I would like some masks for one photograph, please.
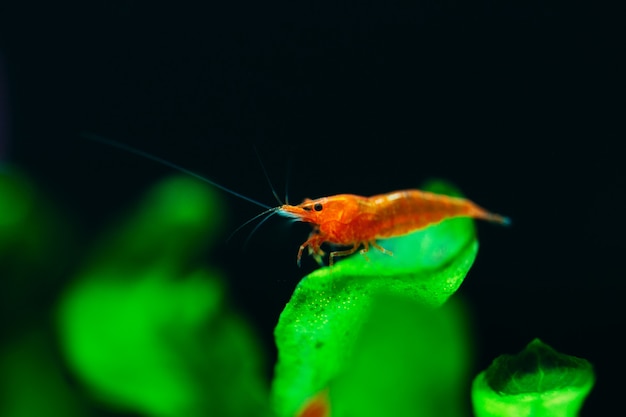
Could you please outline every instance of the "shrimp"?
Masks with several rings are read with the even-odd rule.
[[[506,225],[510,224],[510,218],[489,212],[467,199],[447,196],[419,190],[403,190],[367,197],[349,194],[343,194],[315,199],[307,199],[301,204],[294,206],[285,204],[275,210],[281,215],[311,224],[314,228],[308,239],[300,246],[297,256],[298,266],[305,248],[318,264],[323,265],[322,258],[325,254],[320,245],[326,243],[349,248],[344,250],[332,251],[329,255],[329,266],[333,265],[335,258],[347,256],[359,250],[365,255],[371,246],[388,255],[393,253],[378,244],[376,240],[402,236],[455,217],[467,217],[485,220]]]
[[[88,139],[121,149],[162,164],[210,184],[232,195],[266,209],[244,223],[233,232],[233,234],[250,223],[265,216],[254,228],[252,233],[275,213],[295,220],[311,224],[313,229],[307,240],[300,245],[297,255],[297,265],[300,266],[304,250],[308,248],[308,254],[312,256],[320,266],[324,266],[323,258],[326,254],[321,247],[324,243],[347,248],[343,250],[331,251],[329,255],[329,266],[333,266],[335,258],[348,256],[360,250],[361,254],[365,255],[371,246],[388,255],[394,254],[378,244],[377,240],[402,236],[425,228],[451,218],[466,217],[485,220],[506,225],[510,224],[510,218],[489,212],[467,199],[449,196],[418,190],[404,190],[366,197],[350,194],[342,194],[314,199],[306,199],[299,205],[282,204],[272,186],[272,191],[280,206],[271,207],[232,190],[216,182],[173,163],[127,145],[89,134],[82,134]]]

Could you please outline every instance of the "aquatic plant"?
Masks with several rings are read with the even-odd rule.
[[[97,238],[84,257],[77,258],[59,243],[72,225],[39,191],[38,187],[12,167],[0,171],[0,249],[5,317],[16,317],[20,325],[7,329],[0,362],[3,394],[2,414],[16,417],[47,414],[73,416],[89,415],[93,404],[148,416],[325,416],[460,416],[468,414],[464,393],[468,387],[471,337],[468,333],[462,307],[449,298],[459,289],[479,250],[473,220],[456,218],[407,236],[385,241],[393,257],[371,250],[367,258],[356,254],[332,266],[318,269],[301,280],[279,318],[274,334],[279,354],[271,389],[262,372],[264,356],[257,334],[229,299],[225,273],[203,263],[200,256],[220,234],[222,204],[213,190],[189,178],[174,177],[154,186],[124,220],[107,228],[107,236]],[[588,362],[559,354],[541,342],[533,340],[521,355],[496,359],[489,369],[476,377],[471,395],[476,416],[576,415],[595,378]],[[26,320],[17,313],[39,288],[44,271],[55,277],[54,271],[73,270],[71,279],[60,280],[52,287],[50,308],[43,308],[43,315]],[[441,181],[424,185],[434,191],[453,194],[458,191]],[[60,362],[45,347],[58,343]],[[29,398],[32,391],[42,393],[36,405]],[[77,381],[72,385],[62,376],[68,373]],[[52,323],[45,316],[52,312],[55,318]],[[54,265],[73,265],[65,269]]]

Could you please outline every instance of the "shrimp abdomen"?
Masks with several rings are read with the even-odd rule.
[[[418,190],[404,190],[370,197],[371,202],[375,206],[378,219],[377,238],[387,238],[407,234],[441,222],[449,218],[462,217],[475,218],[503,224],[510,224],[510,220],[506,217],[489,212],[471,201],[463,198],[449,196]]]

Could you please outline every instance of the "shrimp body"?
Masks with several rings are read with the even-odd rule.
[[[299,205],[283,205],[275,209],[280,214],[313,225],[313,230],[308,239],[299,248],[297,259],[299,265],[304,249],[308,249],[309,253],[321,264],[324,253],[320,246],[324,243],[348,247],[348,249],[330,252],[329,265],[333,264],[335,256],[348,256],[361,248],[361,253],[367,253],[370,245],[387,254],[393,254],[376,243],[377,239],[381,239],[402,236],[455,217],[469,217],[504,224],[511,223],[508,218],[489,212],[467,199],[447,196],[418,190],[403,190],[369,197],[347,194],[343,194],[311,200],[307,199]]]
[[[361,248],[361,253],[366,254],[370,245],[387,254],[393,254],[379,245],[375,240],[400,236],[420,230],[450,218],[465,217],[481,219],[502,224],[510,224],[510,219],[489,212],[467,199],[447,196],[418,190],[406,190],[366,197],[349,194],[343,194],[311,200],[307,199],[298,205],[282,204],[272,187],[272,191],[281,206],[271,207],[232,190],[214,181],[173,163],[148,153],[121,143],[90,134],[82,134],[88,139],[132,153],[164,165],[212,185],[236,197],[260,206],[266,210],[243,224],[235,232],[256,219],[266,216],[257,226],[258,227],[275,213],[311,224],[313,229],[308,239],[299,247],[297,262],[299,266],[303,251],[308,248],[309,253],[322,266],[322,258],[325,254],[321,247],[325,243],[347,247],[345,250],[332,251],[329,256],[329,265],[333,265],[334,257],[350,255]],[[264,171],[269,184],[269,178]]]

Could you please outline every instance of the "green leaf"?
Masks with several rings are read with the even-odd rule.
[[[60,301],[57,320],[64,353],[72,369],[96,397],[119,408],[159,417],[189,417],[210,415],[233,417],[269,414],[267,393],[262,373],[260,344],[248,325],[229,308],[221,273],[196,263],[196,254],[206,250],[206,239],[213,239],[220,219],[219,204],[207,186],[187,178],[174,178],[162,183],[144,198],[139,209],[104,241]]]
[[[441,308],[429,308],[407,297],[396,295],[380,295],[374,297],[369,315],[357,337],[354,352],[346,361],[341,373],[330,382],[329,389],[333,417],[347,417],[351,416],[368,417],[392,416],[397,417],[457,417],[463,415],[468,403],[464,397],[470,353],[468,347],[469,343],[465,328],[466,324],[462,318],[464,312],[453,303],[447,303]]]
[[[366,257],[356,254],[330,267],[322,268],[303,278],[282,313],[275,331],[278,355],[273,386],[273,402],[279,416],[292,416],[306,400],[325,388],[331,379],[341,372],[346,361],[354,352],[355,338],[367,317],[371,307],[372,297],[382,293],[407,297],[420,304],[433,307],[442,305],[459,287],[474,261],[478,248],[473,221],[466,218],[456,218],[403,237],[379,241],[381,245],[395,254],[390,256],[371,249]],[[431,182],[424,189],[444,194],[458,195],[457,190],[442,182]]]
[[[534,339],[523,351],[516,355],[503,355],[495,359],[488,369],[477,376],[473,385],[472,396],[475,412],[478,417],[531,416],[539,417],[543,416],[572,417],[577,416],[584,400],[592,388],[595,380],[593,369],[589,362],[583,359],[559,353],[538,339]]]

